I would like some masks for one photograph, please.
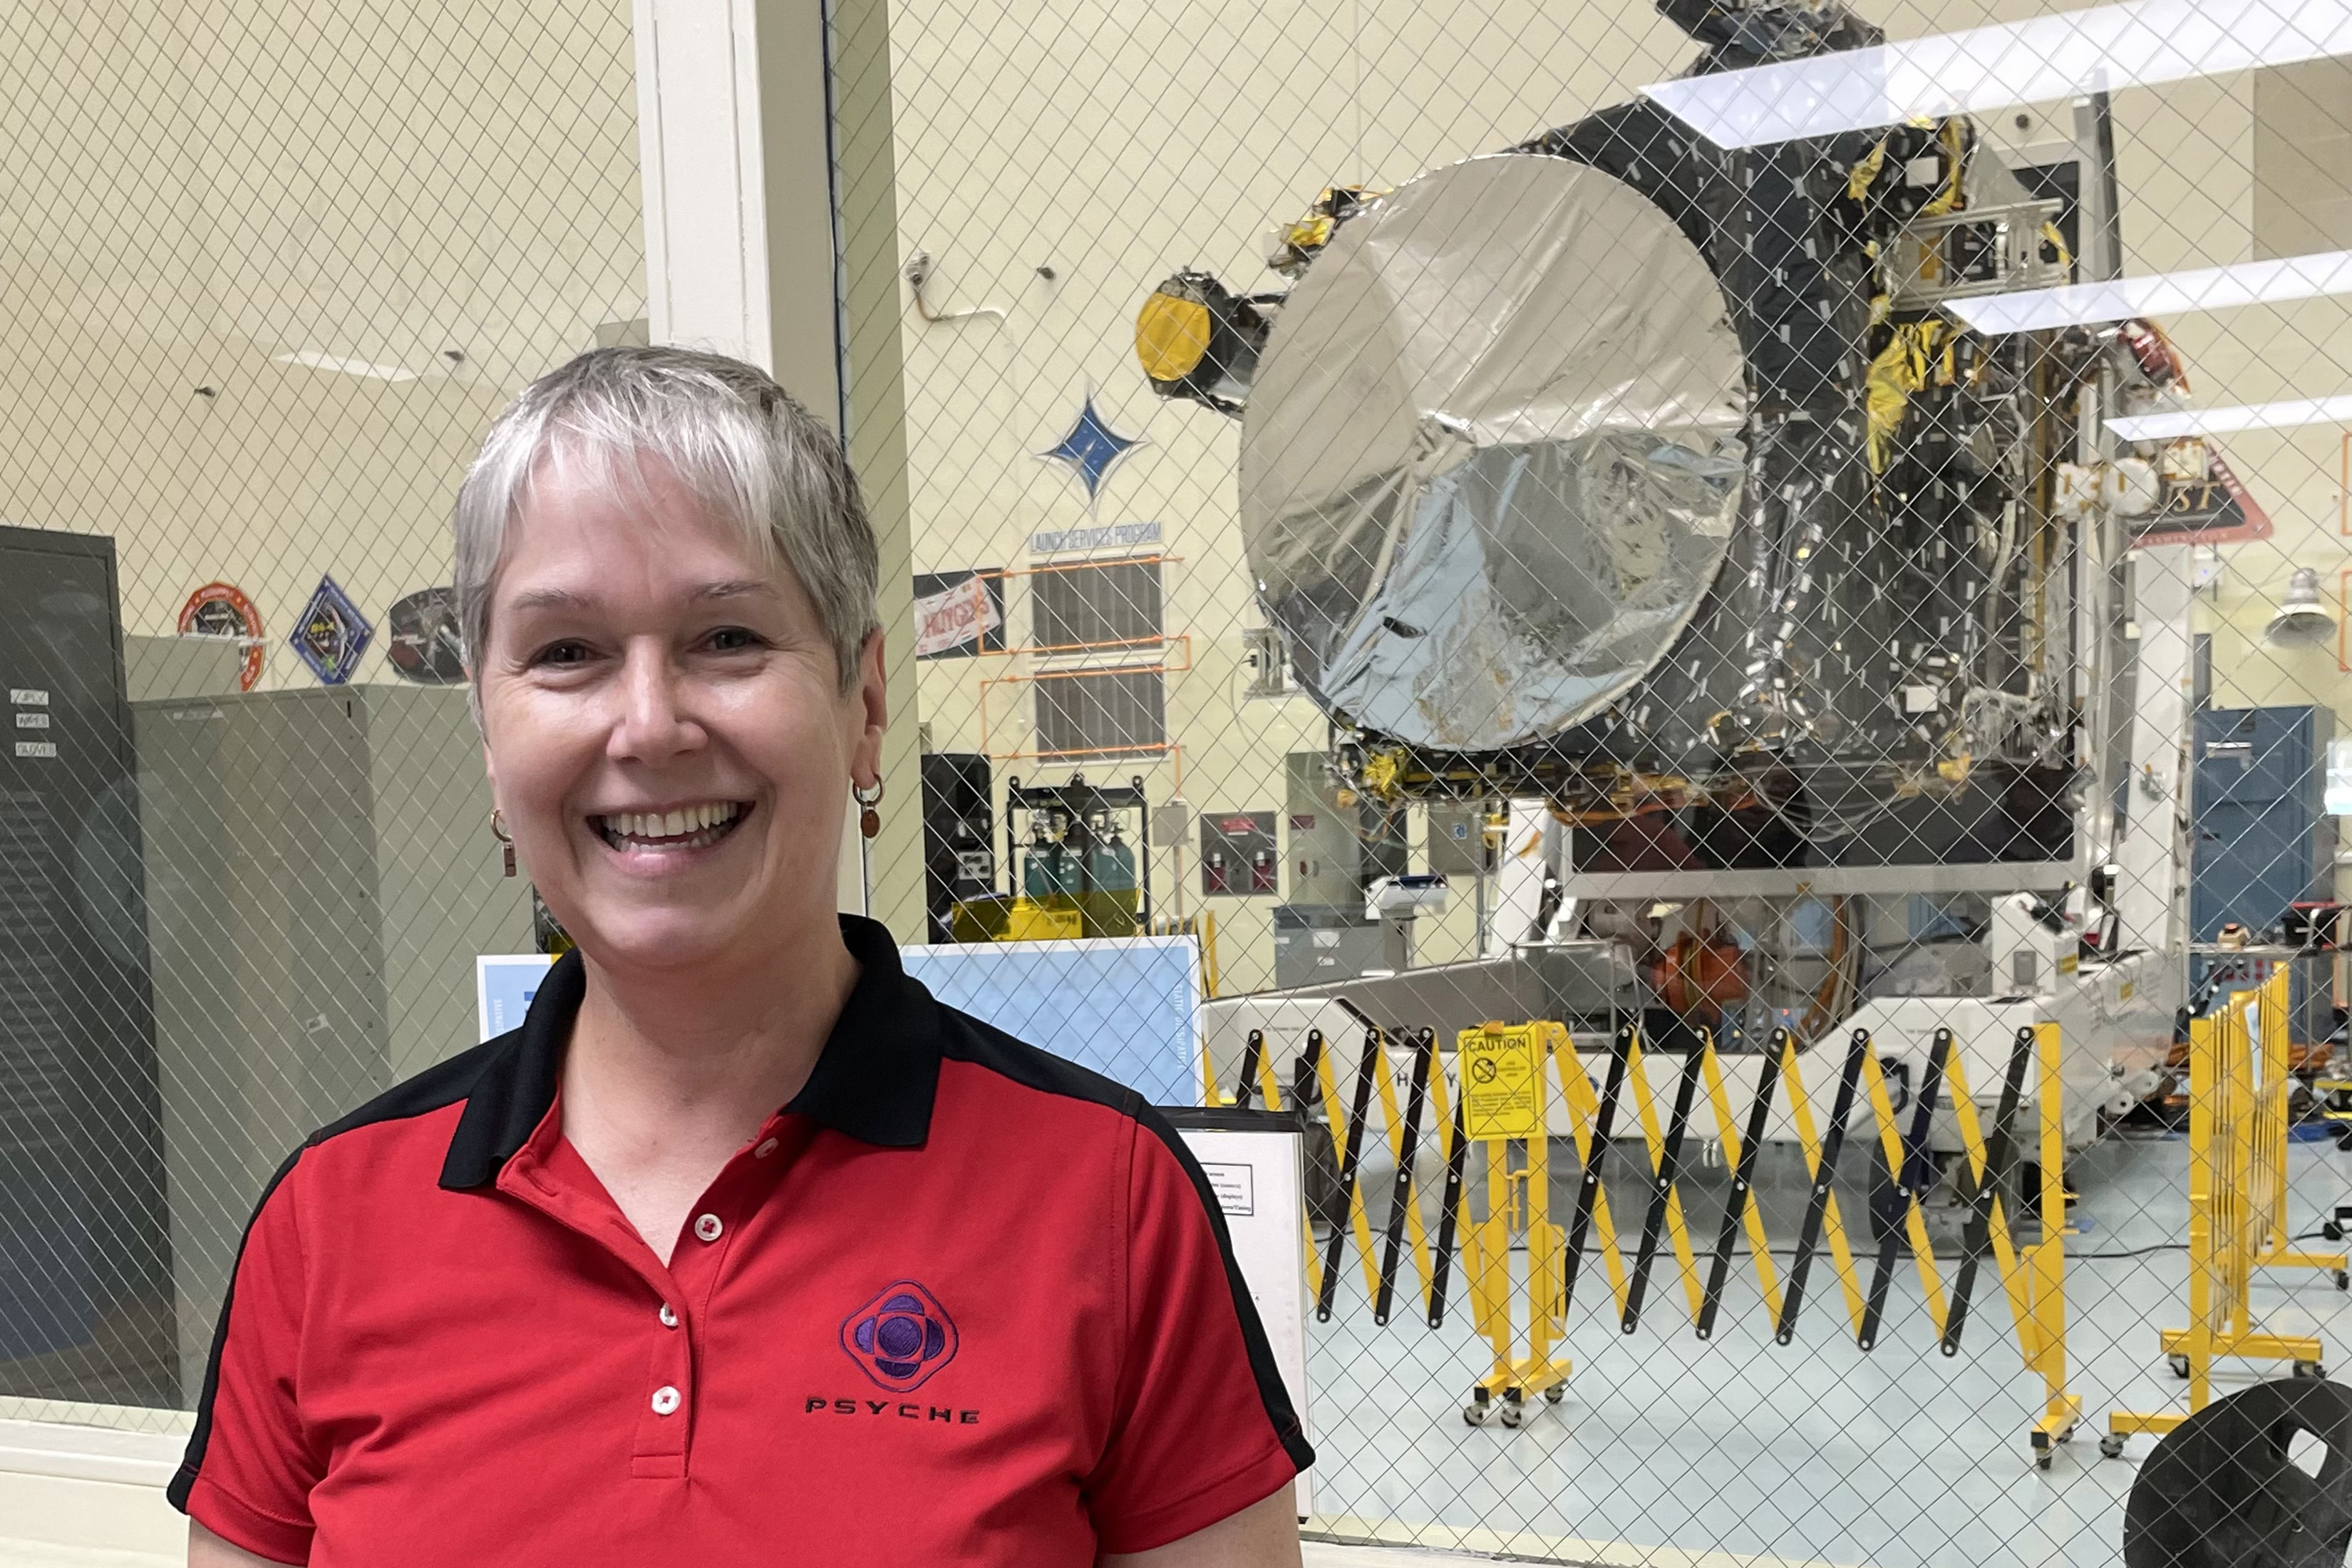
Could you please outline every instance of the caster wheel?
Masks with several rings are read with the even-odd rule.
[[[1473,1427],[1479,1427],[1485,1426],[1488,1414],[1489,1406],[1482,1403],[1475,1403],[1463,1407],[1463,1417],[1466,1425]]]
[[[2293,1376],[2299,1379],[2317,1379],[2325,1376],[2325,1368],[2322,1363],[2315,1362],[2296,1362],[2293,1368]]]
[[[2035,1462],[2037,1469],[2047,1472],[2053,1468],[2054,1455],[2052,1451],[2045,1449],[2036,1454]]]
[[[2070,1426],[2056,1435],[2055,1441],[2059,1444],[2070,1444],[2075,1435],[2074,1427]]]
[[[1516,1404],[1508,1404],[1504,1406],[1500,1414],[1501,1424],[1507,1428],[1516,1429],[1521,1426],[1524,1417],[1522,1409]]]
[[[2352,1290],[2352,1272],[2341,1269],[2335,1271],[2334,1277],[2336,1288],[2340,1291]]]
[[[2168,1364],[2173,1375],[2185,1380],[2190,1376],[2191,1369],[2189,1358],[2184,1355],[2175,1354],[2168,1357]]]
[[[1564,1399],[1565,1389],[1564,1384],[1551,1386],[1544,1391],[1544,1398],[1547,1404],[1557,1405]]]
[[[2344,1226],[2338,1222],[2329,1221],[2323,1224],[2321,1230],[2324,1238],[2332,1242],[2339,1242],[2345,1239],[2346,1234]],[[2336,1139],[2340,1148],[2344,1142],[2344,1136],[2339,1132]]]
[[[2124,1454],[2126,1438],[2113,1434],[2099,1438],[2099,1450],[2103,1458],[2120,1458]]]

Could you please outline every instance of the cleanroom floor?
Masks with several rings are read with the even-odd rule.
[[[1460,1410],[1486,1360],[1457,1279],[1444,1329],[1403,1310],[1376,1329],[1351,1253],[1333,1321],[1308,1324],[1317,1524],[1335,1535],[1610,1563],[1676,1563],[1699,1552],[1883,1568],[2037,1568],[2119,1562],[2123,1502],[2153,1438],[2135,1438],[2123,1459],[2102,1460],[2096,1442],[2110,1410],[2185,1409],[2186,1384],[2168,1374],[2156,1333],[2185,1321],[2187,1237],[2187,1142],[2179,1137],[2103,1142],[2069,1164],[2079,1194],[2066,1272],[2072,1388],[2083,1402],[2083,1426],[2046,1473],[2032,1465],[2026,1436],[2040,1413],[2041,1384],[2025,1373],[1994,1270],[1984,1269],[1959,1354],[1938,1354],[1916,1272],[1905,1258],[1875,1352],[1856,1349],[1826,1256],[1814,1268],[1795,1342],[1775,1345],[1752,1268],[1741,1256],[1713,1340],[1695,1338],[1669,1251],[1664,1255],[1638,1333],[1622,1334],[1598,1268],[1580,1278],[1565,1351],[1575,1363],[1563,1405],[1531,1414],[1520,1430],[1465,1426]],[[2281,1333],[2316,1333],[2352,1370],[2352,1302],[2323,1271],[2263,1271],[2252,1294],[2257,1324]],[[2323,1141],[2289,1146],[2290,1221],[2308,1232],[2352,1195],[2352,1157]],[[2222,1363],[2216,1394],[2289,1371],[2284,1365]],[[1703,1258],[1721,1214],[1699,1203],[1690,1219]],[[1386,1177],[1368,1173],[1376,1226],[1385,1211]],[[1571,1194],[1555,1175],[1554,1218],[1567,1215]],[[1775,1223],[1776,1248],[1792,1233]]]

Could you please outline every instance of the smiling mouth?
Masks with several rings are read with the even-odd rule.
[[[588,816],[591,829],[615,851],[678,851],[712,846],[737,830],[749,814],[749,803],[719,800],[658,812],[623,812]]]

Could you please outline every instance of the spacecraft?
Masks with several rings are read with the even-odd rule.
[[[2101,737],[2081,672],[2110,666],[2090,646],[2118,629],[2111,552],[2060,504],[2060,469],[2083,455],[2079,391],[2100,377],[2168,375],[2110,331],[1979,336],[1939,308],[1954,299],[2068,282],[2080,247],[2085,159],[2013,166],[1966,118],[1725,152],[1643,99],[1381,191],[1330,189],[1273,238],[1268,259],[1286,288],[1242,293],[1195,269],[1161,282],[1138,315],[1137,351],[1154,389],[1240,420],[1240,524],[1260,604],[1297,681],[1334,721],[1333,768],[1373,799],[1544,800],[1570,826],[1570,873],[1983,866],[1979,891],[2004,886],[2000,867],[2080,865],[2079,798]],[[1883,42],[1879,30],[1838,5],[1661,3],[1702,46],[1693,75]]]
[[[2120,261],[2111,126],[2096,96],[2035,142],[1997,137],[1968,117],[1726,151],[1643,97],[1383,190],[1334,185],[1267,244],[1280,288],[1242,290],[1193,268],[1161,281],[1137,315],[1136,353],[1154,390],[1240,422],[1239,520],[1258,605],[1294,681],[1331,720],[1330,773],[1364,801],[1475,804],[1511,822],[1507,854],[1540,821],[1542,899],[1513,930],[1489,927],[1481,960],[1212,1003],[1211,1057],[1230,1074],[1251,1030],[1271,1042],[1360,1016],[1451,1034],[1489,1017],[1566,1018],[1583,1042],[1633,1008],[1669,1038],[1703,1026],[1737,1053],[1786,1027],[1803,1045],[1860,1027],[1915,1072],[1948,1031],[1979,1084],[1994,1082],[2019,1027],[2051,1021],[2063,1028],[2069,1140],[2090,1138],[2168,1045],[2179,976],[2159,942],[2116,942],[2116,877],[2096,875],[2122,835],[2135,699],[2126,622],[2134,531],[2258,526],[2251,501],[2195,453],[2168,459],[2221,500],[2111,450],[2098,423],[2183,383],[2180,360],[2154,322],[1987,336],[1967,327],[1951,302],[2111,276]],[[1659,0],[1699,47],[1693,76],[1878,45],[1882,31],[1833,0]],[[1922,937],[1905,902],[1915,892],[1943,898],[1959,938]],[[2129,929],[2161,935],[2171,893],[2150,879]]]

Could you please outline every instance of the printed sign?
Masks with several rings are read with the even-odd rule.
[[[1202,1170],[1223,1214],[1229,1217],[1249,1217],[1255,1213],[1253,1169],[1250,1165],[1203,1163]]]
[[[1298,1132],[1270,1115],[1248,1112],[1170,1112],[1188,1147],[1204,1172],[1226,1220],[1234,1261],[1248,1290],[1286,1392],[1311,1439],[1314,1427],[1307,1375],[1306,1320],[1308,1300],[1304,1259],[1311,1246],[1306,1226]],[[1295,1502],[1301,1518],[1314,1510],[1311,1470],[1297,1477]]]
[[[463,645],[452,587],[444,585],[422,589],[399,599],[388,609],[387,658],[399,677],[420,685],[456,685],[465,681]]]
[[[1158,521],[1038,531],[1031,535],[1030,547],[1032,553],[1043,554],[1160,544],[1162,541],[1162,526]]]
[[[914,603],[916,658],[970,657],[981,651],[1003,650],[1002,574],[991,569],[956,575],[918,576]]]
[[[227,583],[213,582],[197,588],[185,601],[176,620],[179,635],[234,638],[243,644],[239,673],[239,690],[252,690],[263,668],[264,631],[262,620],[253,602],[240,588]]]
[[[2239,479],[2216,447],[2204,437],[2190,437],[2167,444],[2158,458],[2160,500],[2153,514],[2126,521],[2130,543],[2137,547],[2160,544],[2238,542],[2272,537],[2273,521]]]
[[[1540,1063],[1532,1033],[1522,1030],[1501,1033],[1466,1032],[1460,1037],[1457,1050],[1465,1135],[1479,1139],[1526,1138],[1539,1131],[1538,1098]]]
[[[323,684],[337,686],[349,682],[373,635],[373,627],[333,578],[323,575],[288,641]]]

